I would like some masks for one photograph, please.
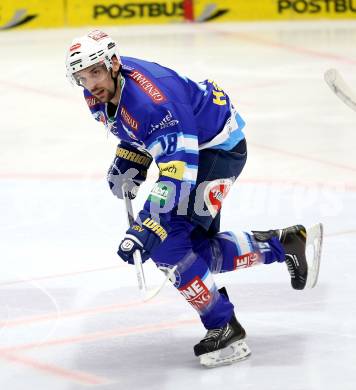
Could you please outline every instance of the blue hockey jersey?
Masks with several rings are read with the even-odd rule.
[[[170,210],[178,204],[182,188],[191,188],[195,185],[199,163],[199,150],[206,148],[216,148],[229,150],[245,137],[241,131],[245,123],[236,111],[225,92],[212,80],[206,80],[198,83],[180,75],[174,71],[158,64],[128,57],[121,57],[123,82],[120,101],[114,117],[110,118],[107,112],[107,105],[98,101],[89,91],[84,90],[84,95],[91,112],[96,120],[103,122],[107,129],[121,140],[130,143],[140,150],[144,150],[152,156],[157,164],[160,172],[159,181],[143,207],[149,212],[152,208],[151,202],[159,196]]]

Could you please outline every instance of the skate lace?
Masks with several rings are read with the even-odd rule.
[[[295,270],[293,261],[292,261],[288,258],[287,257],[285,261],[287,266],[287,267],[291,277],[294,278],[295,276]]]
[[[208,330],[207,334],[206,335],[202,341],[205,341],[209,339],[215,340],[219,338],[220,335],[223,330],[223,328],[217,328],[219,329],[214,329]]]

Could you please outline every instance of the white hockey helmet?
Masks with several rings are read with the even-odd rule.
[[[71,83],[76,84],[74,74],[79,71],[97,63],[104,63],[109,71],[112,67],[112,57],[115,56],[121,63],[117,45],[117,43],[104,32],[99,30],[92,30],[87,35],[74,39],[67,53],[66,60],[67,77]]]

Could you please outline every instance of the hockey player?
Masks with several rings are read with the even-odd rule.
[[[214,281],[213,274],[261,263],[286,262],[294,289],[304,289],[308,276],[308,263],[306,259],[306,229],[301,225],[261,232],[220,232],[220,212],[223,200],[245,165],[247,154],[245,137],[242,131],[245,124],[226,93],[212,79],[197,83],[159,64],[128,57],[120,57],[116,42],[102,31],[95,30],[82,37],[74,39],[66,57],[67,76],[74,83],[83,87],[85,99],[94,118],[120,139],[115,158],[108,172],[108,181],[112,192],[122,200],[126,193],[131,199],[135,197],[139,186],[145,180],[148,168],[154,159],[159,169],[159,177],[132,226],[128,229],[119,246],[118,255],[126,262],[133,264],[133,254],[137,249],[141,252],[143,260],[152,259],[158,267],[177,267],[173,283],[187,301],[196,309],[207,332],[205,337],[194,347],[194,352],[204,366],[227,364],[246,358],[250,352],[245,340],[247,334],[235,317],[234,308],[224,288],[218,289]],[[127,185],[127,192],[123,192],[123,184]]]

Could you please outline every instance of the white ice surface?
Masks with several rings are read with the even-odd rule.
[[[223,230],[267,229],[297,223],[309,225],[322,221],[325,227],[325,241],[319,283],[314,290],[300,292],[291,290],[285,265],[274,264],[217,276],[217,283],[228,287],[238,317],[246,329],[252,356],[245,362],[214,370],[202,369],[191,349],[204,333],[195,313],[170,285],[151,303],[141,304],[133,269],[116,258],[115,249],[127,226],[123,206],[108,190],[105,177],[117,143],[91,118],[78,90],[71,87],[65,79],[64,54],[73,37],[85,33],[84,29],[0,32],[0,89],[1,124],[0,145],[0,388],[6,390],[50,389],[55,390],[76,390],[91,385],[104,390],[178,389],[351,390],[356,389],[356,274],[354,253],[356,230],[356,114],[334,96],[322,79],[324,71],[334,66],[356,91],[356,22],[314,23],[213,24],[118,28],[106,29],[120,42],[121,54],[153,60],[174,68],[196,80],[213,78],[229,93],[247,124],[246,131],[249,147],[249,158],[245,170],[224,205]],[[161,279],[151,263],[144,268],[152,285]],[[137,210],[147,194],[149,183],[142,188],[135,206]]]

